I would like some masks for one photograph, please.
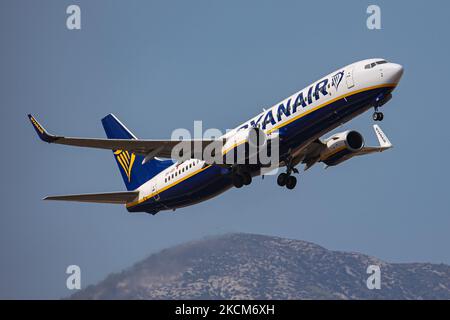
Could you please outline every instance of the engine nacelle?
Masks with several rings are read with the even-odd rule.
[[[343,162],[351,158],[354,153],[358,151],[364,147],[364,139],[362,135],[356,131],[352,130],[335,134],[326,140],[326,148],[322,152],[320,156],[320,161],[324,162],[327,166],[334,166]]]

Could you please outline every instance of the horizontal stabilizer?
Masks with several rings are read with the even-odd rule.
[[[54,196],[45,197],[43,200],[73,201],[80,202],[104,203],[119,204],[125,204],[132,201],[138,197],[139,191],[129,191],[127,192],[120,192],[102,193],[80,194]]]

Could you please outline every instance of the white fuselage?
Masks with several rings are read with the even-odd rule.
[[[354,63],[339,69],[329,74],[271,107],[226,133],[223,137],[227,138],[224,151],[228,150],[241,143],[244,138],[238,134],[239,130],[251,127],[258,126],[268,135],[273,133],[333,102],[372,88],[387,86],[396,86],[402,74],[402,66],[393,63],[373,64],[382,59],[370,59]],[[139,200],[135,201],[132,205],[143,202],[151,198],[158,200],[159,195],[166,190],[186,180],[209,167],[202,160],[192,159],[180,164],[176,163],[158,174],[139,188]],[[320,134],[329,129],[326,127]],[[310,137],[314,139],[318,137]]]

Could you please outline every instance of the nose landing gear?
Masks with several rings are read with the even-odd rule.
[[[383,113],[381,112],[376,111],[373,113],[373,117],[372,117],[374,121],[382,121],[384,117]]]
[[[374,121],[382,121],[384,117],[383,113],[378,111],[379,107],[379,105],[375,105],[374,108],[374,112],[372,117]]]
[[[378,108],[382,106],[388,102],[392,97],[392,93],[391,95],[390,93],[386,95],[382,94],[377,97],[374,103],[374,108],[375,112],[374,112],[372,117],[374,121],[382,121],[384,117],[383,113],[378,111]]]

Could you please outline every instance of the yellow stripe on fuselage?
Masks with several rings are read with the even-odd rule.
[[[268,129],[267,135],[268,134],[292,122],[313,112],[326,106],[339,100],[359,93],[375,89],[387,87],[391,87],[395,88],[397,85],[397,83],[393,83],[389,84],[385,84],[368,87],[350,92],[346,94],[337,97],[333,99],[315,107],[296,116],[291,119],[274,127],[269,130]]]
[[[339,100],[348,97],[352,95],[371,90],[386,87],[396,87],[396,82],[391,84],[385,84],[374,86],[368,87],[350,92],[346,94],[337,97],[300,114],[284,122],[279,124],[268,130],[264,133],[268,134],[299,119],[313,112]],[[238,143],[236,143],[232,146],[226,149],[223,153],[224,156],[232,149],[237,147],[247,141],[246,139]]]
[[[337,97],[300,114],[287,121],[280,124],[266,131],[266,135],[288,124],[309,114],[330,104],[341,99],[363,92],[380,88],[389,87],[395,88],[397,85],[397,83],[392,83],[390,84],[385,84],[367,87],[365,88],[353,91]],[[193,176],[205,170],[212,165],[208,165],[207,167],[200,169],[165,187],[151,194],[133,202],[127,203],[126,206],[128,208],[140,204],[162,192]],[[231,147],[226,149],[223,153],[224,156],[231,150],[246,142],[248,140],[244,140],[235,144]],[[337,152],[341,150],[335,151]]]
[[[197,170],[174,182],[146,196],[141,199],[126,204],[126,208],[137,205],[153,197],[174,186],[191,177],[205,170],[210,167],[212,166],[210,165],[209,165],[205,167]]]

